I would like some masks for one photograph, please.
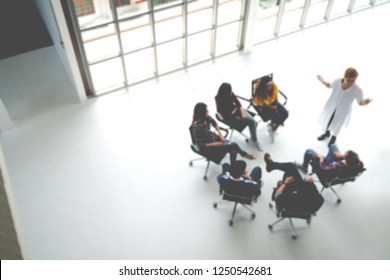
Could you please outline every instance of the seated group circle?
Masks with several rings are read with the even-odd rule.
[[[342,79],[337,79],[331,83],[326,82],[320,75],[317,76],[318,80],[327,87],[334,89],[321,114],[320,121],[325,131],[317,140],[321,141],[333,135],[328,144],[329,150],[327,155],[323,156],[311,149],[306,150],[301,164],[291,163],[274,163],[269,154],[265,154],[266,169],[269,172],[275,169],[279,169],[285,172],[283,179],[276,189],[275,199],[288,188],[290,193],[297,192],[298,187],[290,187],[298,185],[305,186],[306,182],[313,183],[313,178],[303,180],[298,170],[304,173],[308,172],[309,164],[318,167],[316,171],[326,178],[330,178],[355,173],[363,169],[363,165],[356,152],[350,150],[341,154],[335,144],[336,138],[342,125],[347,123],[353,100],[356,100],[361,107],[368,104],[373,100],[368,98],[364,99],[361,88],[355,83],[358,73],[354,68],[347,68]],[[253,186],[257,196],[261,194],[261,168],[256,165],[250,173],[246,170],[246,163],[242,160],[237,160],[237,154],[247,159],[255,159],[254,155],[247,152],[234,142],[226,140],[216,122],[209,114],[206,103],[197,103],[194,109],[192,125],[192,138],[199,149],[206,153],[219,151],[230,154],[230,164],[223,164],[222,173],[217,177],[218,182],[229,181],[233,183],[240,181]],[[279,89],[272,79],[272,75],[268,75],[257,80],[253,86],[252,97],[249,101],[263,121],[269,121],[268,130],[272,140],[279,127],[283,125],[289,114],[284,105],[279,102],[278,97]],[[217,111],[228,125],[233,128],[237,124],[249,127],[250,139],[256,146],[259,151],[263,150],[256,136],[257,123],[252,112],[243,108],[229,83],[222,83],[215,98]],[[210,130],[212,125],[215,129],[216,133]]]

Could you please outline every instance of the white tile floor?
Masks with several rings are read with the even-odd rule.
[[[387,109],[390,100],[387,80],[390,43],[388,36],[390,5],[386,4],[377,8],[256,47],[251,54],[237,54],[161,79],[158,83],[130,89],[128,93],[111,95],[92,100],[83,105],[69,105],[44,111],[21,124],[15,129],[0,135],[2,145],[20,217],[25,257],[29,259],[390,259],[390,197],[389,178],[386,173],[390,164],[390,146],[386,127]],[[210,111],[214,111],[213,97],[221,82],[230,82],[238,95],[249,96],[251,79],[272,72],[281,89],[287,94],[290,117],[272,145],[264,128],[259,128],[258,134],[266,151],[271,153],[275,160],[286,161],[301,160],[304,150],[311,147],[325,154],[326,145],[317,141],[316,136],[321,132],[317,122],[319,113],[330,92],[315,79],[316,74],[321,74],[328,80],[341,76],[348,66],[354,66],[361,72],[358,82],[374,102],[366,107],[355,106],[349,127],[341,133],[338,142],[340,149],[354,149],[360,154],[367,167],[367,172],[354,183],[336,188],[344,200],[338,206],[331,191],[324,191],[325,202],[310,226],[301,220],[295,221],[298,237],[296,241],[291,240],[288,221],[281,223],[271,233],[266,226],[277,218],[268,207],[272,189],[282,173],[264,173],[264,186],[262,195],[254,206],[257,217],[251,221],[246,210],[239,208],[232,228],[227,223],[233,206],[227,205],[214,210],[211,203],[219,199],[215,178],[221,169],[213,164],[209,171],[209,182],[202,181],[205,162],[196,162],[193,167],[188,167],[188,160],[197,156],[190,151],[188,130],[194,104],[199,101],[210,103]],[[258,160],[249,162],[250,167],[256,164],[264,168],[263,155],[237,137],[237,143],[258,155]]]

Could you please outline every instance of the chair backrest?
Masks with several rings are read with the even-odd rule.
[[[273,73],[270,73],[270,74],[262,76],[258,78],[252,80],[251,85],[251,95],[253,99],[255,92],[255,86],[258,81],[266,77],[269,77],[273,82]],[[287,100],[288,100],[287,96],[279,89],[279,94],[283,97],[284,101],[282,104],[285,105],[287,104]]]
[[[225,180],[227,181],[222,182],[221,184],[221,188],[223,192],[223,199],[225,200],[242,203],[245,204],[251,204],[252,202],[259,194],[256,189],[252,186],[247,184],[243,181]]]
[[[196,146],[195,141],[193,134],[193,124],[191,124],[191,126],[189,128],[191,138],[191,142],[194,146],[195,144]]]
[[[347,168],[344,170],[342,170],[340,174],[332,174],[331,177],[327,177],[322,171],[318,158],[315,158],[311,163],[311,165],[313,169],[313,173],[315,173],[324,187],[327,187],[340,184],[343,184],[347,182],[351,182],[355,181],[356,177],[360,176],[362,173],[366,171],[366,167],[365,169],[362,162],[360,167],[356,169],[356,168],[351,169]]]
[[[320,193],[314,183],[305,182],[302,186],[300,186],[293,191],[289,192],[285,192],[279,196],[276,201],[277,209],[284,209],[290,212],[312,214],[316,212],[320,209],[324,202],[324,198]]]
[[[252,80],[251,85],[251,90],[252,94],[251,96],[253,97],[255,93],[255,86],[259,80],[264,79],[262,78],[269,77],[272,81],[273,79],[273,75],[271,72],[270,74],[262,76],[258,78]]]

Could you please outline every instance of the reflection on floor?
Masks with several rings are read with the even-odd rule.
[[[161,79],[158,83],[131,88],[127,93],[102,97],[78,106],[66,106],[45,112],[23,123],[17,128],[1,135],[1,140],[23,229],[23,241],[26,258],[37,259],[390,259],[389,232],[390,195],[389,180],[386,174],[390,161],[390,148],[384,119],[389,101],[387,75],[389,42],[386,37],[389,20],[390,4],[377,8],[256,47],[251,54],[237,54]],[[291,115],[272,145],[264,127],[259,127],[258,135],[266,151],[279,161],[301,161],[305,148],[313,148],[322,153],[326,153],[326,144],[315,139],[321,131],[317,123],[319,113],[330,92],[316,80],[316,74],[321,74],[328,80],[341,76],[348,66],[355,66],[360,73],[358,83],[364,90],[366,96],[375,100],[367,107],[354,106],[350,126],[341,132],[337,142],[341,150],[354,149],[360,154],[368,170],[356,182],[336,188],[344,201],[339,205],[330,191],[324,191],[325,203],[308,227],[303,219],[295,222],[298,240],[292,241],[288,222],[282,222],[271,233],[266,226],[277,218],[268,205],[273,188],[282,175],[278,172],[264,173],[263,194],[255,205],[256,219],[252,221],[244,209],[238,208],[234,225],[230,227],[227,222],[233,208],[227,205],[214,210],[211,203],[219,199],[218,188],[215,178],[220,171],[220,166],[210,166],[208,182],[202,179],[206,162],[196,162],[193,167],[188,167],[188,161],[196,156],[189,148],[190,139],[188,131],[194,104],[200,100],[209,104],[211,115],[215,110],[213,98],[220,83],[229,81],[238,95],[250,95],[250,79],[272,72],[276,83],[288,96],[287,107]],[[258,164],[264,169],[263,155],[237,135],[233,139],[259,158],[249,162],[249,168]]]

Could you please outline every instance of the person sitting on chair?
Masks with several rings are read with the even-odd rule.
[[[222,83],[218,90],[218,92],[215,98],[217,110],[228,123],[236,124],[240,124],[242,123],[249,126],[250,133],[251,135],[251,139],[255,144],[258,150],[262,152],[262,148],[260,144],[257,140],[257,123],[250,113],[247,110],[243,109],[240,102],[232,90],[232,86],[228,83]]]
[[[319,168],[316,172],[318,172],[327,179],[332,179],[336,177],[342,177],[353,176],[363,169],[363,164],[356,152],[349,150],[344,153],[345,154],[340,153],[338,148],[336,144],[334,144],[329,147],[327,155],[325,157],[312,149],[308,149],[305,151],[303,163],[301,164],[297,164],[298,168],[302,170],[302,172],[307,173],[309,164],[313,165]]]
[[[222,172],[217,178],[218,183],[221,185],[223,184],[233,186],[237,184],[244,184],[253,187],[253,193],[256,198],[261,194],[261,189],[262,185],[261,180],[262,176],[262,172],[261,167],[257,166],[253,168],[249,175],[246,169],[247,165],[245,161],[241,160],[237,160],[230,165],[225,162],[222,167]]]
[[[225,139],[221,131],[216,122],[213,118],[209,116],[207,106],[205,103],[198,103],[195,105],[192,124],[193,128],[192,132],[195,143],[200,149],[206,152],[211,152],[220,150],[227,151],[230,155],[230,162],[233,163],[236,159],[237,153],[244,157],[248,159],[255,159],[254,155],[248,153],[240,148],[238,144],[234,142],[230,142]],[[211,131],[211,125],[214,127],[218,134]]]
[[[280,170],[284,172],[282,181],[279,181],[271,198],[275,200],[279,208],[288,207],[292,211],[303,211],[310,208],[315,209],[319,206],[317,200],[319,193],[314,183],[314,179],[310,177],[303,179],[295,163],[293,162],[284,162],[282,163],[273,161],[267,152],[264,157],[267,172],[270,172],[274,170]]]
[[[265,76],[256,83],[254,87],[253,101],[253,105],[256,110],[262,119],[265,121],[272,120],[269,128],[269,132],[272,140],[274,139],[274,135],[279,126],[284,124],[284,122],[288,117],[288,112],[284,106],[278,101],[278,95],[279,91],[277,85],[273,82],[269,76]]]

